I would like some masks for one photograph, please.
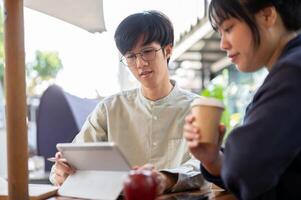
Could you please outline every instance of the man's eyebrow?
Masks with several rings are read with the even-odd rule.
[[[143,50],[150,49],[154,49],[156,47],[150,46],[146,47],[141,48],[141,52]]]
[[[156,48],[150,45],[152,44],[147,44],[143,46],[142,46],[140,50],[141,51],[145,49],[152,48]],[[133,54],[134,52],[132,50],[128,50],[125,54]]]
[[[150,44],[145,44],[147,45],[144,45],[140,48],[143,49],[148,48],[152,48],[154,47]]]

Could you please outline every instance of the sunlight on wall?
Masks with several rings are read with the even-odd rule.
[[[110,35],[108,33],[98,34],[92,34],[86,31],[29,9],[25,9],[25,36],[26,58],[28,63],[33,57],[34,53],[37,49],[42,50],[47,50],[58,51],[63,64],[64,68],[58,75],[57,82],[60,85],[66,90],[74,94],[81,96],[95,96],[95,90],[104,95],[106,95],[118,91],[117,79],[116,77],[118,61],[118,53],[116,49],[112,44],[113,42]],[[110,82],[110,87],[104,87],[106,82]]]
[[[124,18],[130,14],[147,10],[158,10],[163,12],[170,18],[174,25],[176,38],[178,38],[181,32],[189,29],[190,25],[196,23],[197,17],[204,13],[203,9],[200,5],[203,0],[191,0],[188,4],[186,0],[158,0],[148,1],[134,0],[123,1],[111,0],[109,1],[104,1],[104,15],[107,32],[99,34],[91,34],[86,31],[35,11],[25,8],[24,16],[25,18],[25,36],[26,58],[27,62],[32,60],[35,50],[47,50],[58,51],[64,67],[64,69],[58,74],[56,82],[67,91],[73,94],[84,97],[94,97],[97,93],[102,96],[106,96],[115,93],[124,88],[120,84],[118,76],[119,72],[118,56],[118,52],[113,37],[116,27]],[[120,73],[131,81],[131,77],[127,71]]]

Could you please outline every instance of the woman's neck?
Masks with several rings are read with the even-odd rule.
[[[282,53],[284,48],[290,40],[291,40],[297,36],[298,35],[294,32],[291,32],[284,35],[279,39],[278,44],[273,53],[266,66],[268,67],[266,68],[270,71],[272,67],[277,61]]]

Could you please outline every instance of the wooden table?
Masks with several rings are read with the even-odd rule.
[[[199,190],[192,191],[179,193],[172,193],[159,196],[156,200],[187,200],[185,199],[194,200],[229,200],[234,200],[236,199],[233,195],[210,183],[207,183]],[[57,194],[56,193],[56,189],[58,189],[53,186],[49,185],[43,185],[39,184],[37,185],[28,185],[32,187],[30,187],[31,195],[31,199],[35,199],[35,200],[39,199],[54,200],[79,200],[78,198],[74,198],[57,196],[49,198],[46,197]],[[2,179],[0,179],[0,195],[0,200],[6,200],[8,199],[7,194],[7,192],[5,188],[7,185],[6,180]],[[122,196],[117,200],[123,200]],[[4,191],[1,191],[4,187]],[[2,193],[3,192],[4,195],[1,195]],[[201,198],[205,196],[206,198]]]
[[[183,200],[188,199],[184,197],[188,197],[189,194],[189,199],[195,199],[193,198],[195,195],[196,199],[195,197],[196,200],[199,199],[196,197],[201,197],[201,195],[206,195],[208,198],[208,200],[236,200],[236,198],[231,194],[215,186],[212,187],[210,184],[208,187],[205,187],[200,190],[196,191],[186,192],[178,193],[166,194],[158,197],[156,200]],[[54,197],[47,199],[50,200],[80,200],[76,198],[62,197],[56,196],[58,197]],[[121,198],[120,198],[118,199],[123,199]]]

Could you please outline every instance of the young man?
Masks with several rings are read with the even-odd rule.
[[[172,24],[166,16],[161,13],[154,11],[149,11],[131,15],[124,19],[118,27],[115,33],[115,41],[118,48],[123,56],[122,61],[141,84],[141,87],[133,90],[122,92],[104,99],[89,116],[82,129],[73,141],[78,143],[85,142],[114,141],[125,155],[133,166],[141,166],[147,163],[151,163],[155,167],[154,172],[157,176],[161,178],[162,191],[177,191],[196,188],[200,187],[203,182],[203,179],[199,171],[199,162],[191,158],[187,150],[187,146],[182,134],[184,122],[184,118],[189,111],[190,104],[197,95],[190,93],[179,88],[175,82],[169,79],[168,66],[168,62],[172,53],[174,36]],[[60,185],[73,170],[61,162],[57,162],[54,167],[50,178],[53,183]]]

